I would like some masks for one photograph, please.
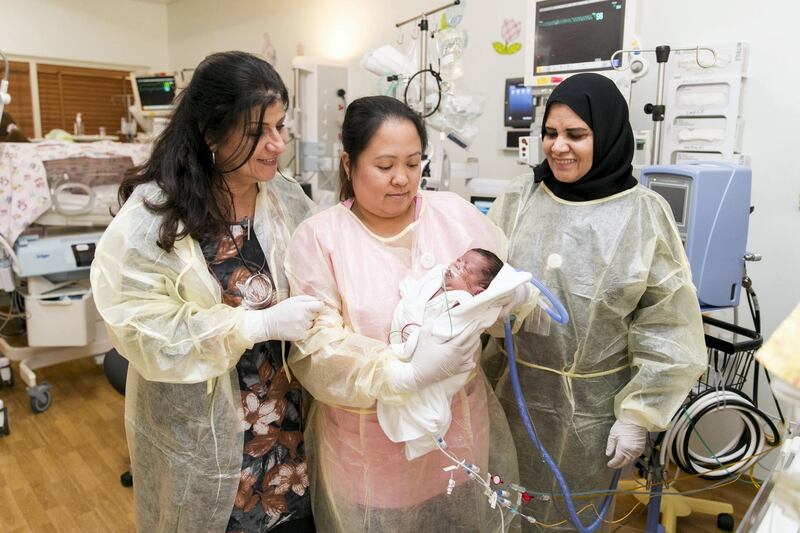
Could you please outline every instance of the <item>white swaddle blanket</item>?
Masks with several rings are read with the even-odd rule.
[[[400,359],[407,361],[414,357],[426,357],[424,353],[414,353],[419,335],[420,326],[433,320],[432,334],[447,339],[468,329],[473,335],[479,335],[496,322],[509,294],[520,285],[529,281],[532,276],[526,272],[518,272],[511,266],[505,264],[487,289],[475,296],[463,291],[448,291],[433,298],[434,294],[442,287],[446,265],[438,265],[419,280],[407,278],[400,283],[401,299],[395,310],[392,323],[393,336],[399,340],[401,330],[408,335],[403,343],[392,341],[392,348]],[[445,435],[451,423],[451,402],[454,395],[467,383],[470,372],[453,376],[413,393],[405,404],[399,405],[377,401],[377,418],[387,437],[394,442],[405,442],[405,454],[408,461],[422,456],[435,448],[434,436]],[[480,350],[474,356],[479,358]]]

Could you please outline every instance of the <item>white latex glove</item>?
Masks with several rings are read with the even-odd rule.
[[[526,282],[516,287],[517,288],[509,295],[509,301],[503,305],[499,318],[506,318],[511,314],[513,310],[517,309],[527,303],[531,298],[534,292],[534,287],[530,282]]]
[[[305,338],[315,319],[324,307],[324,303],[306,294],[286,299],[269,308],[261,310],[245,310],[245,335],[254,343],[270,340],[296,341]]]
[[[448,339],[433,335],[429,326],[423,326],[420,331],[419,338],[410,362],[393,361],[387,365],[388,378],[397,389],[409,391],[418,390],[457,374],[470,371],[475,368],[475,353],[480,350],[480,336],[468,328],[457,335]]]
[[[647,433],[647,429],[632,423],[619,420],[617,420],[612,427],[608,438],[606,450],[606,455],[613,458],[606,465],[612,469],[618,469],[630,464],[638,458],[645,449]]]

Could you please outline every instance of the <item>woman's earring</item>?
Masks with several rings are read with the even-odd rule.
[[[212,164],[215,165],[216,165],[216,152],[214,151],[211,152],[212,158]]]

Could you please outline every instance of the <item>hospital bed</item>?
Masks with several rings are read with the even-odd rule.
[[[110,221],[112,209],[117,205],[117,188],[126,170],[145,161],[149,154],[150,145],[103,142],[84,144],[46,141],[41,143],[0,143],[0,234],[7,243],[6,250],[13,244],[15,281],[12,303],[24,301],[25,336],[0,336],[0,385],[13,385],[13,376],[10,372],[9,361],[18,361],[20,376],[27,386],[31,408],[38,413],[45,411],[52,402],[51,387],[47,382],[38,383],[35,371],[40,368],[84,357],[94,356],[99,360],[111,348],[104,325],[95,308],[88,279],[89,266],[93,257],[95,244]],[[0,416],[0,436],[7,428],[7,416]]]

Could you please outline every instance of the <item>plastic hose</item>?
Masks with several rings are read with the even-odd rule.
[[[584,526],[577,514],[570,490],[567,483],[558,467],[539,439],[527,408],[518,375],[510,321],[506,320],[504,324],[505,336],[504,342],[508,358],[509,373],[514,392],[515,398],[523,424],[531,440],[538,450],[550,470],[556,479],[561,490],[569,513],[569,519],[580,533],[590,533],[596,530],[603,523],[603,519],[609,509],[614,497],[613,491],[615,491],[621,472],[618,468],[614,473],[610,488],[611,493],[606,496],[596,519],[588,526]],[[552,302],[558,300],[553,297]],[[566,312],[562,315],[566,317]]]

